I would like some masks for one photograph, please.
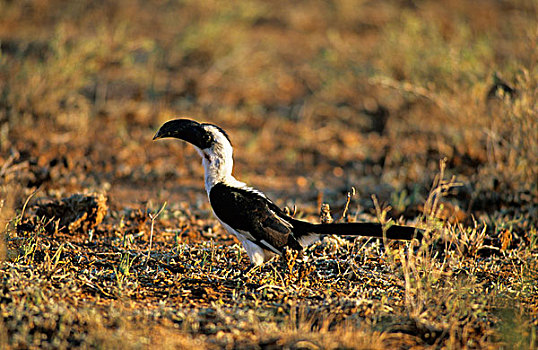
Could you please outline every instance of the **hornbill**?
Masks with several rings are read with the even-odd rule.
[[[377,223],[337,223],[315,224],[295,219],[288,215],[268,198],[264,193],[238,180],[232,175],[233,163],[233,149],[228,135],[221,127],[207,123],[200,123],[187,119],[174,119],[163,124],[153,138],[155,140],[163,138],[177,138],[191,143],[200,155],[205,172],[205,186],[214,214],[227,231],[235,235],[242,243],[253,265],[259,266],[276,254],[282,255],[285,247],[301,252],[303,248],[319,240],[325,234],[341,235],[383,237],[383,226]],[[386,238],[400,240],[421,239],[422,235],[419,229],[407,226],[392,225],[385,232]]]

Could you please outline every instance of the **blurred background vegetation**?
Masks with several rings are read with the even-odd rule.
[[[536,117],[537,51],[536,2],[530,0],[504,1],[402,1],[237,1],[1,1],[0,6],[0,122],[2,154],[7,154],[20,139],[29,152],[31,141],[91,145],[101,158],[111,157],[95,144],[104,131],[118,156],[126,146],[140,157],[125,156],[115,168],[125,168],[125,176],[145,178],[153,158],[145,150],[152,132],[163,121],[178,116],[214,122],[229,130],[237,147],[241,174],[296,175],[321,188],[329,181],[344,186],[369,186],[363,178],[374,174],[376,184],[387,183],[399,190],[410,183],[430,183],[440,157],[448,157],[453,173],[468,176],[468,183],[490,190],[497,181],[510,188],[534,181],[537,175]],[[486,98],[496,71],[518,91],[518,96],[507,104]],[[169,161],[166,171],[175,172],[176,165]]]

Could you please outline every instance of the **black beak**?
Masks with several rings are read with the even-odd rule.
[[[201,124],[195,121],[187,119],[174,119],[176,120],[171,120],[163,124],[153,138],[153,140],[164,138],[177,138],[188,142],[202,149],[210,148],[212,141],[212,136],[203,128]]]

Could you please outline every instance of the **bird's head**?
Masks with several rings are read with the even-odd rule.
[[[232,156],[232,148],[230,140],[225,131],[219,127],[215,125],[207,123],[199,123],[195,121],[187,119],[175,119],[166,122],[162,125],[153,138],[155,140],[165,138],[177,138],[188,142],[195,146],[197,150],[206,160],[210,162],[221,159],[225,159]]]

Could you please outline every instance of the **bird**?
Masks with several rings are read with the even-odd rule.
[[[486,97],[486,101],[495,100],[495,99],[502,100],[503,96],[507,96],[510,100],[517,96],[519,92],[500,77],[498,73],[494,71],[493,78],[493,83],[488,91]]]
[[[328,235],[349,236],[364,236],[402,240],[422,239],[421,230],[410,226],[392,225],[385,230],[381,224],[366,222],[342,223],[313,223],[293,218],[278,206],[261,191],[238,180],[232,175],[233,167],[233,148],[228,134],[219,126],[209,123],[202,123],[189,119],[175,119],[165,122],[158,130],[152,139],[175,138],[192,144],[201,157],[205,175],[205,188],[213,213],[224,228],[241,242],[249,258],[251,265],[255,267],[262,265],[276,255],[282,256],[287,248],[295,251],[302,257],[303,249]]]

